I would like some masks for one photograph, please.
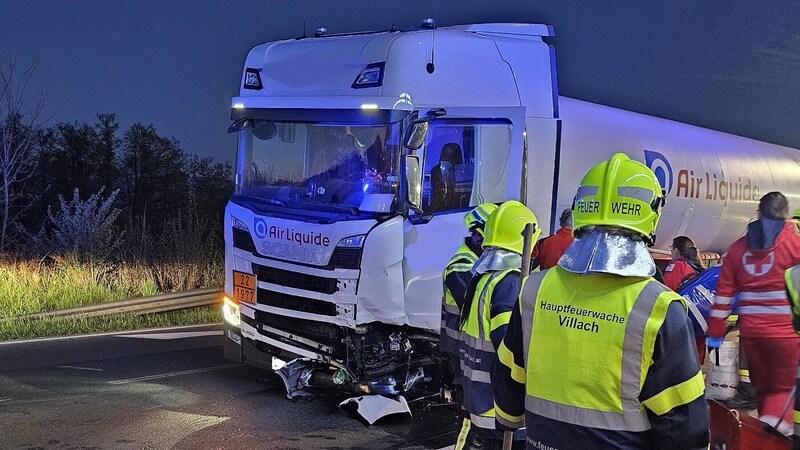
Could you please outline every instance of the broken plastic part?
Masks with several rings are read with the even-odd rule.
[[[402,395],[397,396],[395,400],[381,395],[370,395],[350,398],[340,403],[339,408],[355,406],[355,411],[371,425],[381,418],[392,414],[407,413],[411,416],[411,411],[405,399]]]
[[[290,362],[275,372],[280,376],[284,383],[287,393],[287,398],[292,399],[304,396],[313,396],[314,394],[305,390],[309,387],[308,382],[312,373],[311,365],[307,362],[296,359]]]

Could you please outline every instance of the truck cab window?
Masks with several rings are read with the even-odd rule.
[[[269,203],[299,209],[345,212],[364,209],[374,204],[374,196],[380,196],[383,209],[375,212],[390,212],[398,204],[395,200],[399,187],[399,123],[382,125],[298,123],[256,121],[253,127],[243,130],[244,138],[240,151],[238,194]]]
[[[424,160],[422,210],[428,214],[465,209],[478,204],[483,201],[503,201],[505,193],[505,171],[511,140],[511,124],[504,123],[451,120],[438,120],[431,122],[424,148]]]

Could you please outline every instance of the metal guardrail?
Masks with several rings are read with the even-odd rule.
[[[74,308],[31,314],[22,316],[26,319],[33,320],[59,318],[82,318],[121,314],[143,315],[210,305],[221,303],[223,290],[219,288],[206,288],[148,297],[109,302]]]

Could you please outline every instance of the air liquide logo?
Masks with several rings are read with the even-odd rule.
[[[666,158],[658,152],[646,150],[644,149],[645,163],[655,174],[660,184],[667,194],[671,193],[673,180],[673,175],[671,166]]]
[[[666,157],[659,152],[644,150],[645,164],[654,172],[662,186],[668,194],[674,189],[674,195],[678,198],[691,198],[722,202],[724,207],[730,202],[744,202],[757,201],[760,197],[760,189],[754,181],[746,177],[727,178],[720,174],[700,169],[696,170],[692,168],[680,168],[673,174],[672,167]]]
[[[265,256],[269,256],[316,264],[322,264],[322,256],[319,247],[330,247],[330,238],[319,232],[296,229],[291,227],[284,227],[268,224],[263,218],[254,218],[254,231],[257,238],[261,239],[260,250]]]

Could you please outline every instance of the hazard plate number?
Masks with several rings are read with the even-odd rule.
[[[234,300],[247,303],[256,303],[256,275],[233,271],[234,279],[234,283],[233,292]]]

